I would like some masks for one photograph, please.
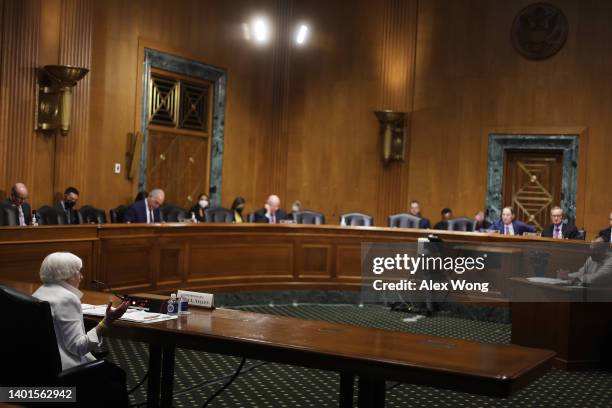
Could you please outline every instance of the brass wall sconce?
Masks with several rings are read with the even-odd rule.
[[[408,114],[407,112],[400,112],[388,110],[374,112],[380,123],[380,130],[383,140],[383,162],[385,166],[394,161],[403,161],[405,157],[406,121]]]
[[[62,135],[67,135],[70,128],[72,104],[72,89],[76,84],[80,80],[90,71],[86,68],[74,67],[66,65],[47,65],[39,71],[39,76],[37,88],[36,130],[45,131],[54,131],[59,129]]]

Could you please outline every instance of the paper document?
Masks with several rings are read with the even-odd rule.
[[[552,285],[566,284],[569,282],[568,281],[556,278],[542,277],[528,277],[527,280],[531,282],[537,283],[554,284]]]
[[[178,315],[169,315],[158,313],[153,313],[136,309],[127,309],[124,315],[118,320],[121,320],[139,323],[151,323],[168,320],[177,319]],[[102,317],[106,315],[106,305],[96,305],[82,304],[83,314],[88,315]]]

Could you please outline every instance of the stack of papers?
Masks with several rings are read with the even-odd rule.
[[[120,319],[121,320],[139,323],[153,323],[168,320],[177,319],[177,315],[169,315],[158,313],[153,313],[137,309],[128,309]],[[88,315],[102,317],[106,315],[106,305],[98,305],[82,304],[82,308],[83,314]]]
[[[556,278],[542,277],[528,277],[527,280],[531,282],[538,283],[552,284],[556,285],[563,284],[567,284],[569,281]]]

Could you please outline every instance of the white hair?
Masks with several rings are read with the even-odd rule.
[[[164,190],[157,188],[155,189],[154,189],[149,193],[149,197],[161,197],[165,196]]]
[[[54,283],[66,280],[80,273],[82,266],[82,260],[77,256],[68,252],[56,252],[48,255],[42,262],[40,270],[40,278],[43,283]]]

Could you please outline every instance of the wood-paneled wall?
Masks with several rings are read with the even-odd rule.
[[[403,211],[412,197],[421,200],[424,215],[436,221],[442,207],[451,206],[457,215],[470,215],[485,204],[487,133],[495,129],[549,133],[562,129],[581,129],[577,221],[591,233],[605,226],[612,202],[607,173],[611,153],[612,59],[607,47],[612,39],[612,4],[605,0],[593,0],[586,3],[564,0],[554,2],[566,13],[570,28],[567,44],[556,56],[544,61],[528,61],[514,52],[508,35],[515,14],[531,1],[457,0],[374,0],[338,1],[268,0],[256,5],[246,0],[223,1],[219,0],[144,1],[2,0],[2,56],[0,62],[0,190],[6,190],[16,179],[28,182],[34,208],[49,201],[69,183],[81,188],[84,202],[107,208],[130,201],[138,185],[112,172],[114,162],[125,164],[126,134],[139,130],[141,48],[144,43],[228,69],[228,88],[225,129],[222,205],[229,205],[238,194],[248,199],[247,212],[260,207],[269,192],[280,193],[286,207],[296,198],[309,208],[325,212],[329,223],[344,211],[362,211],[374,215],[377,225],[385,225],[388,213]],[[75,87],[75,109],[72,133],[65,139],[47,138],[33,132],[35,67],[56,62],[90,65],[91,73]],[[382,166],[377,121],[372,111],[386,108],[410,111],[406,162]],[[268,15],[274,27],[273,42],[259,47],[242,39],[241,25],[257,13]],[[310,22],[312,36],[307,47],[296,47],[290,37],[298,22]]]

